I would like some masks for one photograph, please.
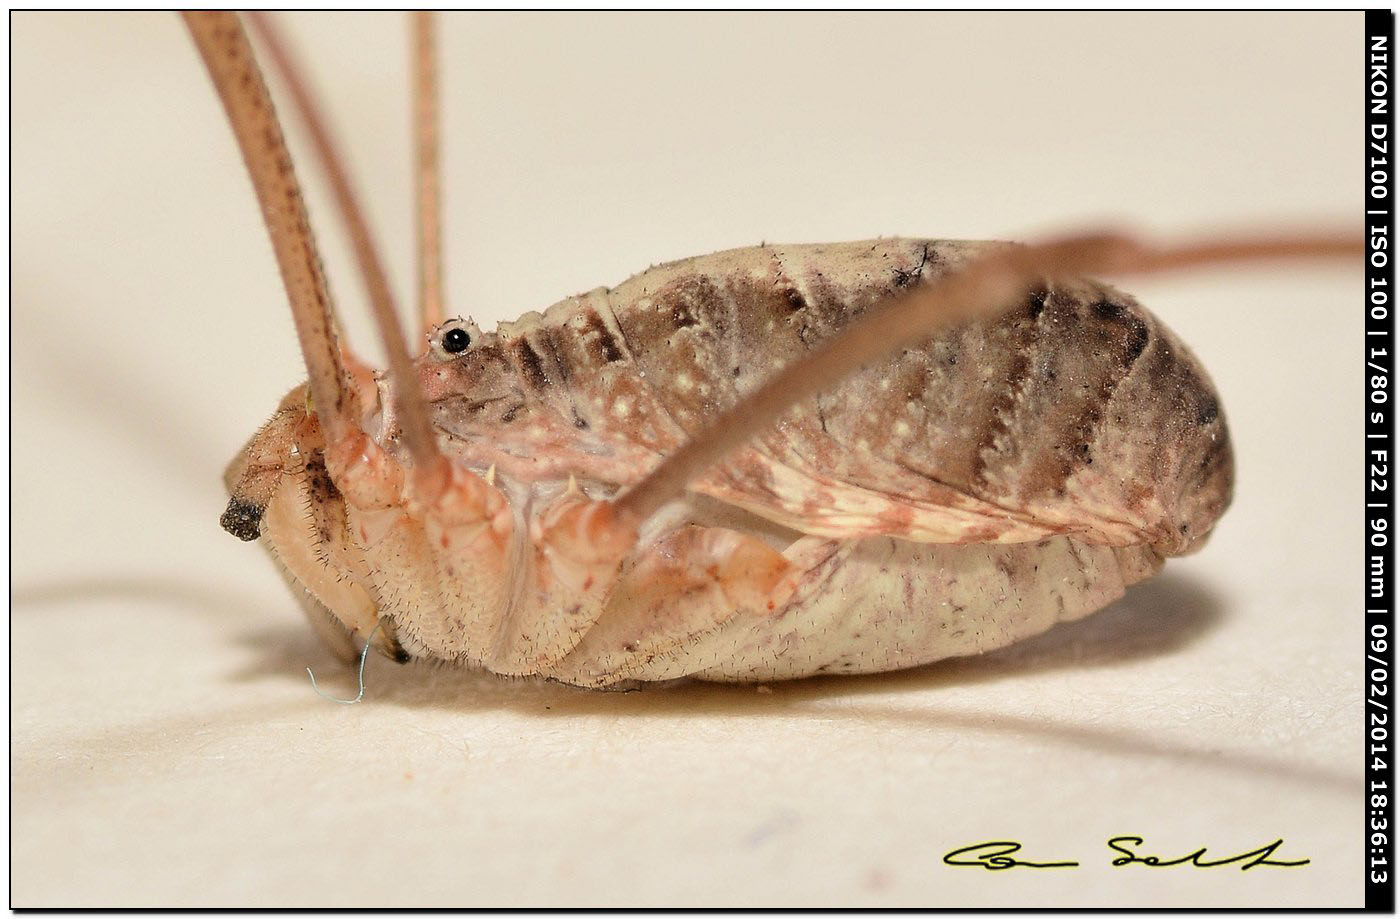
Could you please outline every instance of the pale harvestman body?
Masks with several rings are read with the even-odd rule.
[[[260,25],[312,135],[352,234],[390,361],[388,373],[373,373],[342,349],[290,158],[247,40],[232,14],[198,13],[186,17],[233,124],[275,247],[309,374],[229,469],[225,527],[244,539],[261,538],[303,593],[312,622],[345,655],[353,634],[395,657],[439,659],[591,686],[689,676],[720,680],[769,680],[825,672],[873,672],[988,650],[1105,606],[1172,556],[1198,549],[1229,502],[1234,468],[1224,416],[1204,370],[1173,334],[1129,297],[1082,275],[1143,273],[1217,262],[1359,254],[1359,242],[1333,237],[1228,240],[1160,249],[1114,235],[1084,235],[1039,245],[891,239],[821,246],[761,246],[667,264],[488,331],[442,316],[431,27],[417,19],[422,354],[409,355],[371,238],[326,131],[275,35]]]

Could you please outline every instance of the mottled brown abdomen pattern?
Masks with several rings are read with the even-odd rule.
[[[882,534],[929,542],[1029,541],[1063,533],[1106,545],[1150,544],[1163,556],[1195,549],[1229,502],[1234,472],[1228,435],[1217,397],[1200,363],[1158,320],[1129,297],[1104,285],[1083,281],[1034,289],[1020,306],[993,319],[951,328],[833,385],[695,485],[696,489],[800,531],[836,537]],[[627,485],[784,365],[801,357],[887,298],[915,285],[932,283],[993,243],[889,239],[835,245],[771,246],[735,250],[654,267],[609,290],[601,289],[501,327],[497,344],[530,398],[580,435],[567,460],[579,473],[618,486]]]

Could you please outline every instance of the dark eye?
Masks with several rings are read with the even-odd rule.
[[[464,329],[457,327],[448,330],[443,336],[441,342],[443,350],[450,354],[457,354],[466,350],[471,345],[471,337]]]

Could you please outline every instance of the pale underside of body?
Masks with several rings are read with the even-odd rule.
[[[383,650],[596,686],[688,676],[718,680],[760,680],[889,670],[992,649],[1101,608],[1160,567],[1163,557],[1197,549],[1229,501],[1234,471],[1224,418],[1202,367],[1167,329],[1123,293],[1085,281],[1034,290],[1021,309],[951,329],[859,372],[790,411],[772,431],[739,450],[646,522],[618,561],[542,539],[540,517],[570,491],[571,476],[587,498],[604,499],[631,485],[753,388],[893,295],[936,280],[993,244],[885,239],[827,246],[763,246],[663,265],[485,333],[462,321],[441,325],[416,368],[439,445],[456,466],[486,476],[495,516],[464,526],[417,519],[402,506],[357,505],[327,474],[314,421],[291,399],[258,437],[293,443],[260,522],[265,544],[307,592],[312,619],[342,651],[381,625]],[[360,422],[389,454],[404,462],[387,376]],[[454,327],[469,331],[470,347],[448,354],[442,337]]]

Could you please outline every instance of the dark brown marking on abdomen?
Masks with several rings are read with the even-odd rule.
[[[542,389],[551,384],[551,379],[545,371],[541,357],[527,339],[523,337],[518,339],[511,345],[511,349],[521,370],[521,374],[528,384],[537,389]]]
[[[585,333],[595,349],[595,355],[601,362],[610,363],[621,361],[624,355],[611,331],[594,309],[586,308],[581,311],[585,324]]]

